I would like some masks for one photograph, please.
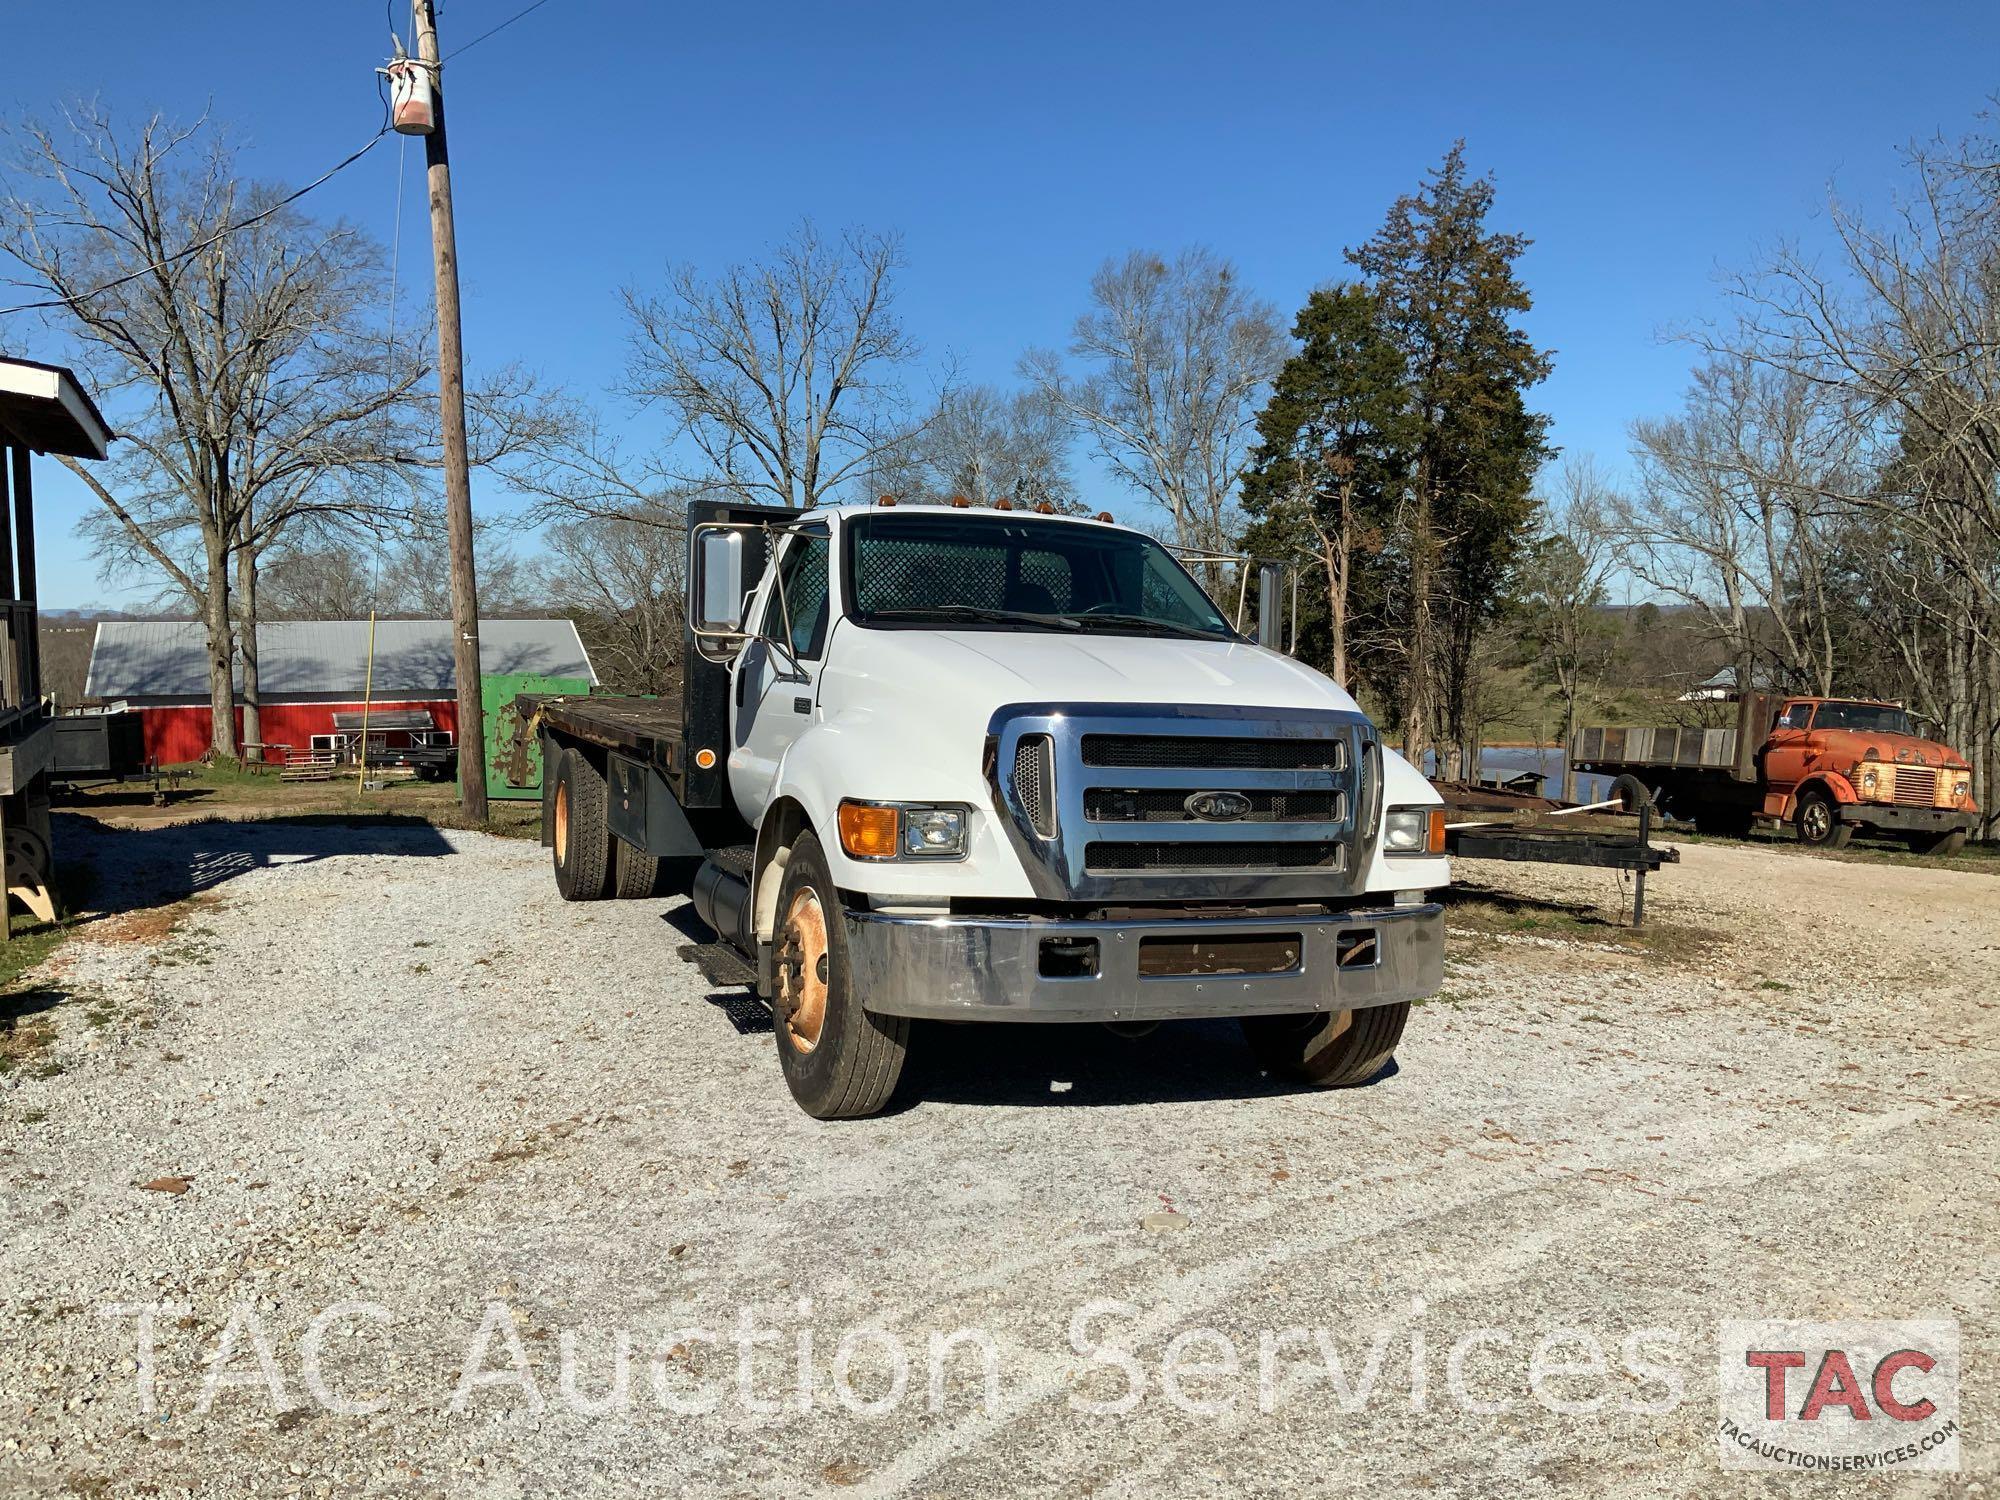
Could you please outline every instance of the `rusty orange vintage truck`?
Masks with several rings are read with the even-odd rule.
[[[1630,808],[1647,799],[1666,815],[1693,821],[1700,831],[1742,835],[1759,819],[1791,824],[1801,842],[1825,848],[1842,848],[1857,831],[1902,840],[1919,853],[1954,854],[1963,848],[1978,813],[1971,791],[1972,772],[1965,758],[1948,746],[1918,734],[1906,709],[1888,701],[1740,694],[1733,728],[1588,726],[1579,730],[1569,752],[1576,770],[1615,777],[1611,794]]]

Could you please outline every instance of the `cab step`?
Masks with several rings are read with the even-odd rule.
[[[686,944],[677,949],[679,956],[697,967],[708,982],[719,987],[755,986],[758,977],[756,966],[733,946],[720,941],[703,944]]]

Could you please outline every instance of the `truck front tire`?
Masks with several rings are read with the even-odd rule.
[[[566,747],[557,759],[552,807],[552,853],[557,887],[564,900],[587,901],[602,899],[607,893],[611,854],[605,779],[583,754]]]
[[[1967,832],[1961,828],[1943,833],[1921,833],[1910,836],[1909,845],[1913,853],[1938,857],[1950,857],[1962,853],[1967,843]]]
[[[816,1119],[860,1118],[879,1112],[894,1092],[906,1056],[910,1023],[907,1018],[871,1015],[852,991],[840,900],[818,838],[808,830],[793,844],[780,885],[774,927],[773,1024],[779,1058],[789,1090],[800,1107]]]
[[[1274,1076],[1330,1088],[1364,1084],[1378,1075],[1392,1059],[1412,1008],[1408,1001],[1356,1010],[1322,1013],[1243,1017],[1242,1030],[1260,1066]]]
[[[1837,806],[1823,791],[1815,789],[1801,794],[1795,816],[1795,831],[1800,842],[1812,847],[1834,850],[1845,848],[1852,838],[1852,826],[1842,821]]]

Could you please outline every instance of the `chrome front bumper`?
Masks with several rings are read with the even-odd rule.
[[[1441,987],[1445,931],[1441,906],[1427,905],[1345,911],[1337,916],[1184,919],[1155,921],[1075,921],[845,913],[845,934],[854,991],[871,1012],[915,1018],[1047,1022],[1123,1022],[1355,1009],[1427,998]],[[1297,963],[1273,973],[1140,974],[1140,949],[1147,938],[1182,944],[1224,939],[1269,939],[1298,935]],[[1085,977],[1051,977],[1043,972],[1044,941],[1071,944],[1096,939],[1096,973]],[[1373,933],[1372,952],[1361,938]]]

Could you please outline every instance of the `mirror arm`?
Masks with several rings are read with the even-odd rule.
[[[792,647],[793,627],[782,567],[774,557],[772,579],[777,595],[783,621],[784,639],[780,640],[760,634],[759,638],[783,656],[782,669],[777,680],[794,684],[807,684],[810,680]]]

